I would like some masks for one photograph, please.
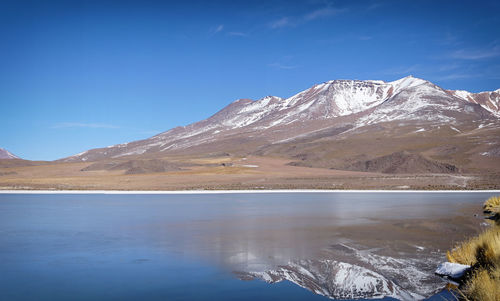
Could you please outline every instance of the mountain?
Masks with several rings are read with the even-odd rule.
[[[257,155],[289,158],[294,160],[291,165],[340,169],[361,170],[364,162],[382,159],[384,170],[402,170],[391,166],[386,156],[400,157],[405,154],[404,172],[420,171],[417,165],[424,162],[428,168],[422,172],[455,172],[459,170],[467,172],[499,167],[494,158],[500,156],[500,144],[498,132],[500,128],[499,91],[476,93],[446,90],[425,80],[410,76],[391,82],[372,80],[334,80],[319,84],[286,99],[274,96],[268,96],[258,100],[238,99],[207,119],[182,127],[177,127],[147,139],[90,150],[59,160],[66,162],[79,162],[126,158],[160,158],[166,156],[211,154],[223,152],[233,155]]]
[[[472,103],[480,104],[484,108],[497,115],[500,115],[500,89],[490,92],[471,93],[467,91],[461,90],[446,90],[451,95],[460,98]]]
[[[20,158],[6,150],[7,149],[0,148],[0,159],[20,159]]]

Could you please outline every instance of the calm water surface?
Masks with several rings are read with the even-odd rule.
[[[298,279],[269,284],[262,280],[281,267],[281,273],[297,272],[294,277],[314,277],[323,285],[332,279],[321,276],[325,260],[330,262],[345,261],[337,246],[362,248],[361,240],[355,241],[341,230],[366,225],[367,229],[382,222],[421,219],[437,220],[451,216],[470,216],[470,207],[479,207],[492,193],[334,193],[185,194],[173,195],[0,194],[0,300],[271,300],[327,300],[324,296],[313,293],[308,283]],[[390,271],[380,270],[381,274],[395,283],[405,283]],[[398,252],[407,259],[418,258],[418,248],[413,252]],[[429,244],[429,254],[437,258],[444,255]],[[299,263],[303,267],[290,266],[291,262]],[[366,261],[359,266],[370,267]],[[330,284],[329,292],[336,291]],[[301,272],[305,266],[309,271]]]

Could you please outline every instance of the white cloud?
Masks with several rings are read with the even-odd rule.
[[[455,59],[470,60],[478,60],[490,58],[500,56],[500,46],[495,46],[495,47],[488,49],[461,49],[456,51],[451,54],[451,57]]]
[[[220,25],[216,27],[215,32],[216,33],[217,33],[223,30],[224,26],[222,25]]]
[[[303,24],[322,18],[330,17],[338,14],[347,11],[347,9],[343,8],[342,9],[329,6],[311,11],[303,15],[297,16],[291,17],[293,16],[285,16],[278,19],[268,24],[271,29],[276,29],[295,26]]]
[[[464,79],[481,77],[481,75],[475,74],[456,73],[446,75],[437,77],[436,80],[445,81],[451,80]]]
[[[109,124],[99,123],[89,123],[69,122],[65,122],[61,123],[58,123],[52,126],[52,128],[99,128],[116,129],[121,128],[118,126]]]
[[[447,64],[439,66],[438,71],[442,71],[440,72],[455,70],[461,67],[460,65],[456,63],[451,63],[453,64]]]
[[[364,41],[372,40],[374,38],[371,36],[358,36],[358,39]]]
[[[332,16],[345,11],[345,9],[337,9],[335,8],[328,7],[320,9],[311,12],[307,14],[303,17],[305,21],[310,21],[321,18],[326,17]]]
[[[379,8],[385,5],[385,3],[381,2],[375,2],[371,4],[366,7],[367,10],[374,10]]]
[[[247,37],[248,35],[248,34],[241,32],[229,32],[226,34],[230,36],[241,37]]]
[[[273,64],[269,64],[268,66],[280,69],[284,69],[288,70],[297,68],[299,66],[293,65],[289,65],[278,63],[271,63]]]
[[[420,68],[420,66],[418,65],[413,65],[411,66],[397,67],[389,69],[383,70],[380,72],[381,74],[390,75],[410,75],[414,72],[418,71]]]
[[[272,29],[276,29],[288,26],[291,26],[295,23],[292,23],[290,18],[288,17],[283,17],[270,23],[269,25]]]
[[[222,24],[216,26],[211,28],[209,32],[210,37],[211,36],[215,35],[220,32],[224,29],[224,25]]]

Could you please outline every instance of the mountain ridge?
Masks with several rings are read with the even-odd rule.
[[[0,148],[0,159],[19,159],[21,158],[13,154],[7,150],[2,148]]]
[[[239,99],[231,103],[206,119],[181,127],[176,127],[146,139],[90,150],[59,160],[65,162],[81,162],[126,157],[160,157],[167,154],[226,152],[244,154],[266,153],[270,149],[276,149],[276,145],[289,144],[299,139],[318,139],[322,141],[334,139],[349,139],[365,131],[374,131],[378,128],[386,128],[387,124],[394,123],[399,126],[413,124],[419,130],[428,128],[433,129],[443,126],[451,126],[459,131],[459,127],[497,128],[500,115],[493,110],[498,91],[465,94],[456,90],[446,90],[428,81],[410,76],[390,82],[375,80],[334,80],[315,85],[286,99],[275,96],[267,96],[258,100]],[[269,155],[289,157],[297,156],[288,152],[270,151]],[[396,149],[375,155],[382,156],[405,150],[401,145]],[[482,153],[496,153],[497,143],[492,148],[482,149]],[[489,93],[487,102],[484,93]],[[374,158],[363,158],[369,160]]]

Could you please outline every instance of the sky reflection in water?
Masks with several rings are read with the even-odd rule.
[[[339,226],[372,223],[374,219],[433,217],[447,216],[451,204],[456,208],[471,203],[481,204],[489,193],[460,194],[426,193],[405,194],[393,193],[282,193],[274,194],[144,195],[0,195],[0,236],[1,300],[109,300],[113,299],[174,300],[230,300],[281,299],[286,300],[325,299],[288,282],[282,282],[271,286],[261,281],[239,281],[232,271],[265,271],[293,260],[315,258],[321,250],[339,239],[332,230]]]

